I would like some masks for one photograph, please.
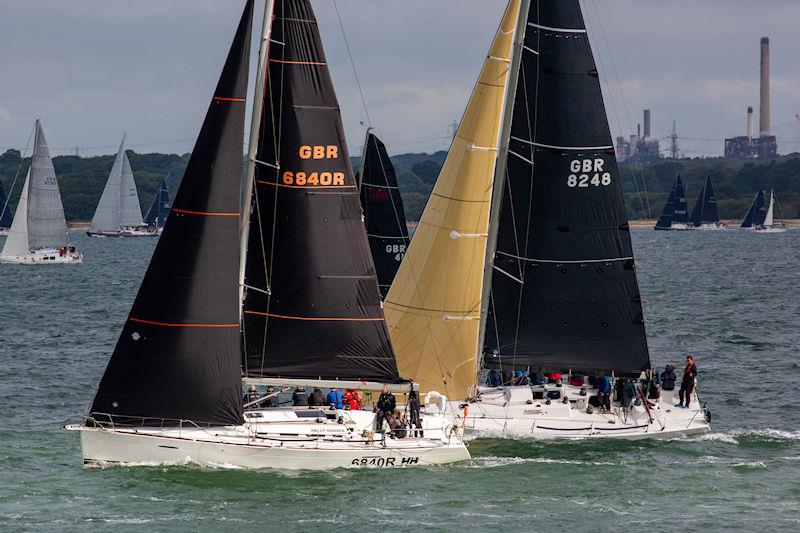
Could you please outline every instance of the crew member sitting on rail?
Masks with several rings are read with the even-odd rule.
[[[328,405],[327,404],[326,398],[322,391],[319,387],[316,387],[309,398],[309,406],[316,406],[320,407]]]
[[[293,406],[309,406],[308,395],[304,387],[298,387],[293,394]]]
[[[338,390],[334,388],[330,390],[327,396],[326,400],[327,404],[336,409],[344,409],[342,393]]]
[[[268,386],[266,390],[266,398],[261,405],[266,408],[279,407],[278,394],[276,394],[273,386]]]
[[[245,405],[249,403],[253,402],[259,399],[260,395],[258,394],[256,386],[251,384],[249,385],[247,393],[244,394],[243,399],[243,404]],[[253,407],[255,406],[250,406]]]
[[[488,373],[486,382],[488,387],[499,387],[502,383],[502,377],[499,372],[495,369],[491,369]]]
[[[344,404],[346,409],[355,410],[360,410],[361,408],[360,400],[358,392],[353,389],[349,389],[345,392],[344,399]]]

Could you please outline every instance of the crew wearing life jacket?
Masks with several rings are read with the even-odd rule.
[[[663,371],[660,376],[661,384],[661,389],[667,391],[674,391],[677,377],[674,371],[676,368],[672,365],[666,365],[664,373]]]
[[[327,395],[327,403],[332,407],[338,409],[344,409],[343,401],[343,397],[341,392],[337,389],[331,389]]]
[[[344,399],[344,404],[346,409],[355,410],[360,410],[361,408],[359,393],[353,389],[349,389],[345,392]]]

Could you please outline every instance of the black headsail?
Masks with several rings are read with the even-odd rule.
[[[613,371],[620,375],[632,375],[650,367],[643,317],[620,179],[597,72],[578,0],[538,0],[530,7],[511,127],[511,135],[491,284],[491,309],[487,321],[484,361],[487,366],[574,372]]]
[[[362,163],[362,174],[360,182],[360,196],[371,250],[377,273],[381,296],[385,298],[407,249],[409,238],[404,209],[394,167],[389,157],[384,144],[372,133],[368,131]]]
[[[244,369],[247,376],[322,379],[360,379],[389,382],[400,382],[383,315],[375,270],[361,216],[358,192],[348,153],[339,109],[311,4],[308,0],[276,0],[272,39],[258,150],[247,253],[243,315]]]
[[[142,222],[150,226],[163,227],[169,214],[171,207],[169,196],[169,192],[166,180],[163,178],[149,211]]]
[[[175,200],[172,213],[157,246],[91,408],[92,412],[109,414],[123,421],[128,417],[145,417],[145,424],[162,425],[162,419],[184,419],[220,425],[237,424],[242,422],[238,289],[239,227],[240,185],[253,0],[248,0],[224,68]]]
[[[715,195],[711,181],[710,175],[706,175],[704,186],[699,195],[691,214],[690,220],[695,227],[699,227],[704,224],[711,224],[720,223]]]
[[[741,225],[742,228],[749,228],[755,226],[759,226],[764,223],[766,216],[766,204],[764,190],[759,190]]]
[[[667,201],[655,227],[655,230],[670,229],[673,223],[688,223],[689,219],[684,185],[679,173],[677,174]]]

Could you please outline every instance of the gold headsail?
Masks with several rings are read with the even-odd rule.
[[[421,391],[438,390],[453,399],[466,399],[469,388],[475,383],[481,308],[481,298],[491,199],[501,125],[513,43],[521,0],[510,0],[450,150],[407,252],[384,303],[384,310],[397,360],[400,375],[419,383]]]

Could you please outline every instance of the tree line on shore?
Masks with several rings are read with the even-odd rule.
[[[792,154],[770,161],[731,161],[720,158],[685,159],[644,166],[621,164],[620,173],[628,215],[631,220],[657,217],[667,199],[676,173],[680,172],[687,186],[687,200],[691,206],[700,191],[706,174],[710,174],[715,190],[720,218],[737,219],[743,217],[758,190],[775,189],[779,200],[779,216],[783,218],[800,218],[800,154]],[[114,154],[94,157],[60,156],[53,158],[68,221],[86,221],[91,219],[114,161]],[[446,156],[445,150],[431,154],[403,154],[392,157],[408,218],[412,222],[419,219]],[[128,154],[135,177],[144,214],[149,208],[162,178],[167,177],[171,194],[175,192],[188,162],[189,155],[151,153],[142,155],[130,150]],[[5,193],[10,190],[15,174],[19,176],[0,226],[8,226],[19,196],[30,159],[23,159],[18,150],[9,150],[0,156],[0,209],[5,201]],[[353,158],[354,168],[358,168],[360,158]]]

